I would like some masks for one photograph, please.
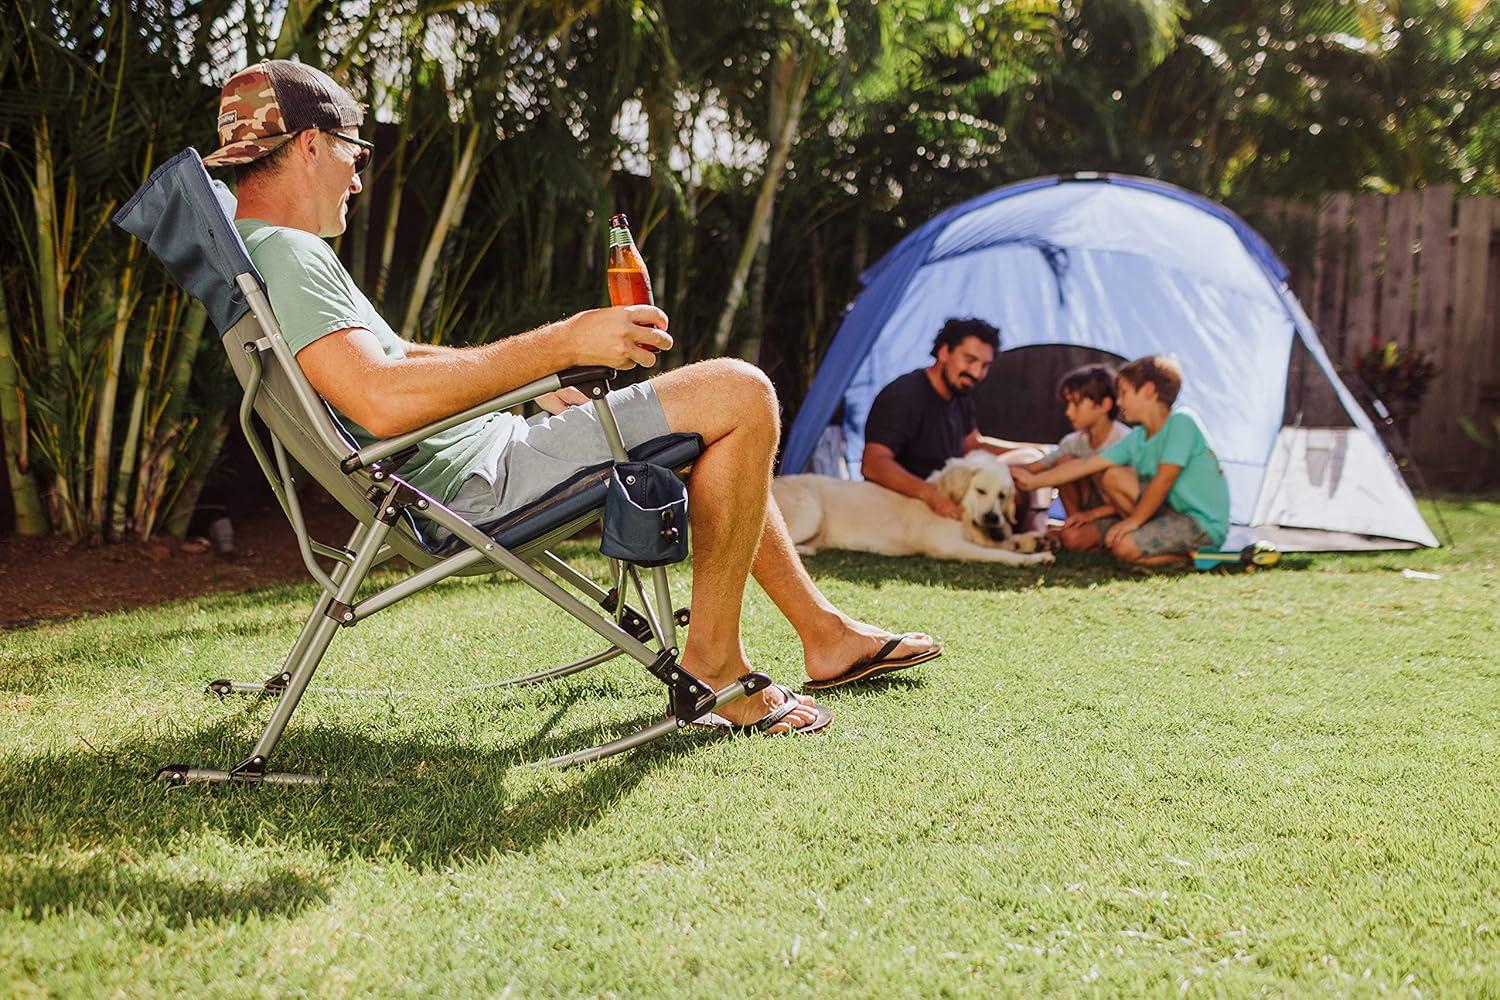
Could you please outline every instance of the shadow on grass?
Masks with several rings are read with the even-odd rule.
[[[930,663],[921,665],[913,670],[883,675],[871,681],[850,684],[837,688],[805,692],[820,702],[835,708],[839,701],[859,698],[876,697],[909,692],[924,688],[928,685],[922,669],[933,667]],[[941,659],[936,664],[941,665]]]
[[[41,921],[53,913],[78,910],[109,918],[121,914],[152,914],[172,930],[207,920],[238,920],[247,915],[292,917],[307,907],[328,901],[328,882],[288,868],[279,868],[261,880],[231,886],[213,878],[170,878],[122,869],[118,857],[94,857],[85,864],[73,866],[36,863],[19,865],[0,874],[0,905],[19,912],[24,920]]]
[[[183,837],[216,832],[231,843],[316,845],[332,856],[394,859],[424,870],[495,852],[526,852],[594,823],[656,767],[713,742],[715,735],[686,731],[601,763],[567,771],[518,769],[514,766],[598,743],[652,721],[647,718],[607,727],[589,723],[562,726],[573,699],[565,699],[525,736],[502,746],[482,747],[458,734],[452,739],[397,738],[320,723],[289,730],[275,750],[273,769],[330,774],[329,783],[315,787],[227,784],[172,787],[149,780],[158,767],[174,762],[222,769],[248,753],[244,726],[231,720],[183,733],[152,735],[105,753],[65,752],[36,757],[0,757],[0,827],[12,855],[45,855],[61,846],[85,844],[107,856],[179,849]],[[67,894],[68,876],[37,872],[22,884],[38,883],[30,899]],[[255,886],[219,899],[220,909],[257,898]],[[177,889],[186,901],[196,891],[190,885]],[[310,899],[318,887],[309,885],[301,893]]]
[[[1160,577],[1189,577],[1204,575],[1187,566],[1145,571],[1122,566],[1106,555],[1093,553],[1060,553],[1055,564],[1046,568],[998,567],[992,564],[933,560],[910,557],[892,557],[841,551],[827,551],[805,559],[813,578],[831,578],[874,587],[892,583],[913,584],[944,590],[999,592],[1061,587],[1086,587],[1113,582],[1131,582]],[[1315,559],[1312,555],[1286,554],[1275,571],[1301,571],[1311,568]],[[1235,566],[1212,570],[1211,575],[1240,572]]]

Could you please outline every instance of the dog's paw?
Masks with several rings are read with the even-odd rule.
[[[1054,564],[1056,558],[1053,553],[1049,551],[1033,554],[1028,561],[1029,565],[1048,566]]]
[[[1003,545],[1007,548],[1018,553],[1027,554],[1049,551],[1055,548],[1055,543],[1048,536],[1038,533],[1025,533],[1011,536]]]

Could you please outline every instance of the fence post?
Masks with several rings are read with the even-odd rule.
[[[1413,419],[1411,449],[1420,462],[1431,456],[1432,472],[1437,473],[1447,448],[1447,440],[1456,417],[1447,402],[1453,391],[1452,387],[1462,375],[1462,364],[1456,363],[1452,348],[1454,190],[1450,184],[1427,187],[1422,193],[1418,264],[1417,315],[1412,346],[1430,351],[1438,369],[1421,412]]]

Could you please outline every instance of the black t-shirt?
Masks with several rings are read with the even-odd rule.
[[[973,398],[967,394],[944,400],[932,386],[924,368],[896,378],[877,395],[868,416],[865,429],[866,442],[884,445],[892,451],[897,462],[914,475],[925,478],[938,469],[949,459],[961,455],[964,441],[978,426]]]

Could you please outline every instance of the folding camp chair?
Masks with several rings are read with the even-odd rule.
[[[653,565],[646,587],[641,567],[612,559],[609,587],[593,580],[550,551],[555,544],[600,520],[614,462],[584,470],[535,501],[489,524],[474,525],[403,480],[399,471],[420,440],[477,416],[510,407],[566,386],[576,386],[591,398],[615,462],[644,461],[682,471],[703,448],[698,435],[671,434],[648,441],[626,453],[606,395],[614,370],[582,367],[546,377],[412,432],[360,449],[304,377],[281,333],[261,281],[231,220],[233,199],[223,184],[210,180],[197,153],[189,148],[160,166],[114,218],[115,223],[144,241],[184,288],[202,302],[218,330],[244,393],[239,412],[241,428],[294,530],[301,556],[322,592],[280,669],[260,683],[212,682],[212,693],[261,692],[280,696],[262,736],[246,757],[225,771],[175,764],[157,771],[158,779],[178,783],[238,780],[294,784],[317,783],[322,777],[269,771],[271,755],[336,633],[448,577],[508,570],[605,640],[609,646],[599,653],[513,679],[513,683],[539,682],[584,670],[623,653],[639,662],[668,689],[666,717],[608,743],[541,761],[559,766],[596,760],[645,744],[771,682],[763,673],[749,673],[717,692],[678,664],[677,627],[688,624],[686,610],[673,611],[666,568]],[[293,483],[293,460],[328,491],[358,522],[342,546],[324,545],[309,537]],[[400,581],[362,597],[359,592],[373,568],[398,555],[415,569]],[[252,414],[268,429],[271,443],[269,455],[254,430]],[[438,542],[426,520],[452,535]],[[640,608],[625,603],[632,585]]]

